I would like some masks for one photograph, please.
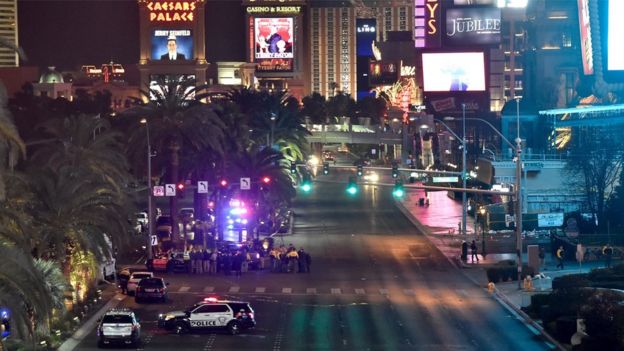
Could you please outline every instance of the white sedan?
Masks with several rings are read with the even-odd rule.
[[[154,276],[152,272],[135,272],[133,273],[132,273],[127,284],[127,290],[129,295],[134,294],[138,285],[138,284],[142,279],[147,278],[153,278]]]

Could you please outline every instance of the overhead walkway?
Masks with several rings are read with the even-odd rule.
[[[376,125],[369,126],[355,125],[345,125],[338,124],[334,125],[308,125],[306,126],[312,135],[307,137],[307,141],[326,144],[331,143],[362,144],[379,144],[400,145],[403,141],[403,137],[400,131],[393,131],[389,129],[385,131]]]

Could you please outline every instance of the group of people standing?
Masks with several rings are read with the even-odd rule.
[[[287,248],[283,244],[278,248],[274,248],[268,253],[271,261],[271,268],[272,272],[289,273],[310,273],[311,259],[311,255],[301,247],[298,251],[291,243]]]
[[[210,274],[216,274],[217,270],[217,264],[216,264],[218,256],[217,251],[215,250],[211,252],[206,249],[193,249],[189,254],[191,265],[190,273],[195,274],[201,274],[205,273]]]

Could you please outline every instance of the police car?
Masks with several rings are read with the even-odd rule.
[[[256,323],[254,317],[254,312],[248,302],[218,300],[215,298],[207,298],[183,311],[174,311],[158,315],[158,327],[174,331],[179,334],[186,333],[192,331],[211,329],[226,329],[230,334],[234,335],[238,334],[241,330],[253,328]]]
[[[140,331],[141,327],[138,319],[135,315],[134,312],[128,309],[112,309],[107,311],[99,322],[97,329],[98,341],[98,347],[102,347],[113,343],[122,344],[129,344],[136,347],[140,344]]]

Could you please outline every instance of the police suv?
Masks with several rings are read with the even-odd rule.
[[[136,347],[140,344],[140,331],[141,327],[138,319],[135,315],[134,312],[128,309],[112,309],[107,311],[99,322],[97,327],[98,343],[98,347],[102,347],[113,343],[124,344],[129,344]]]
[[[184,311],[173,311],[159,315],[158,322],[159,327],[181,334],[191,331],[220,328],[225,329],[232,335],[238,334],[241,330],[253,328],[256,323],[254,317],[254,312],[248,302],[218,300],[215,298],[208,298],[194,305]]]

